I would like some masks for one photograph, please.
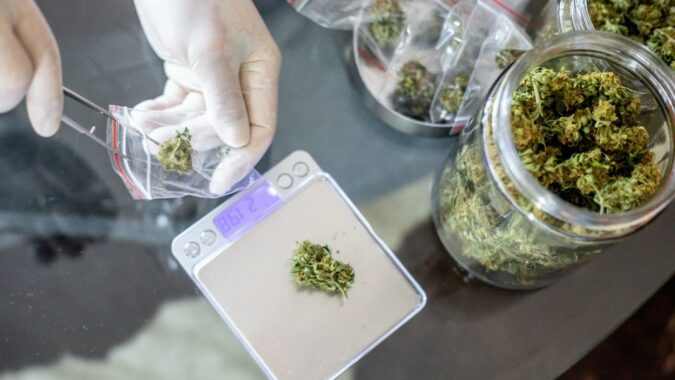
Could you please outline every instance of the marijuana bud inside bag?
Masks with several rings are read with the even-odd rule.
[[[392,58],[388,69],[390,73],[387,77],[397,81],[395,87],[385,85],[383,92],[390,95],[391,107],[396,111],[411,118],[425,122],[431,121],[431,109],[435,95],[438,90],[438,83],[442,73],[442,62],[445,50],[439,47],[443,38],[443,45],[457,46],[461,37],[461,22],[451,7],[431,1],[420,1],[416,2],[405,2],[407,30],[406,38],[399,44]],[[463,96],[462,78],[458,78],[458,86],[451,85],[443,87],[442,92],[446,95],[444,101],[450,103]]]
[[[506,48],[499,51],[495,56],[495,61],[499,69],[504,69],[512,63],[525,52],[524,50],[510,49]]]
[[[333,258],[331,250],[328,246],[324,245],[315,244],[309,241],[305,241],[297,244],[293,260],[292,276],[297,284],[304,287],[310,287],[322,290],[330,293],[339,292],[346,298],[348,289],[352,286],[354,279],[354,271],[351,265],[343,263]]]
[[[362,3],[364,7],[355,24],[355,49],[357,69],[371,95],[390,112],[397,114],[403,119],[414,119],[423,123],[448,124],[447,120],[436,121],[432,120],[431,110],[436,94],[440,91],[439,81],[443,73],[443,62],[462,50],[462,39],[464,22],[470,14],[476,1],[464,0],[445,2],[434,0],[367,0]],[[450,104],[461,98],[471,71],[451,77],[457,81],[441,88],[444,94],[443,102],[456,110],[459,106]]]
[[[394,108],[403,114],[419,120],[427,120],[430,107],[434,96],[436,76],[430,73],[424,65],[418,61],[411,61],[404,64],[399,73],[400,78],[395,90],[391,98]]]
[[[445,112],[455,114],[459,109],[462,103],[469,79],[464,75],[457,75],[452,82],[444,84],[442,88],[439,101],[442,108]]]
[[[425,65],[416,60],[405,62],[398,74],[399,79],[391,98],[391,102],[394,109],[405,115],[418,120],[427,122],[433,119],[430,113],[437,90],[439,75],[430,72]],[[459,109],[464,97],[468,81],[468,76],[459,73],[450,81],[441,85],[437,102],[446,114],[455,114]],[[448,120],[442,119],[433,121],[442,124]]]
[[[368,28],[375,41],[381,44],[390,43],[398,38],[405,27],[406,23],[405,14],[397,0],[375,0],[370,9],[373,15],[374,19],[370,24]]]
[[[244,189],[254,182],[259,176],[245,156],[223,144],[204,114],[140,110],[111,105],[110,110],[116,119],[109,121],[107,131],[107,142],[111,147],[110,157],[113,168],[120,177],[134,199],[151,199],[174,198],[190,195],[205,198],[215,198]]]
[[[181,174],[189,174],[192,170],[192,155],[191,136],[189,131],[186,127],[183,132],[177,132],[176,137],[172,139],[167,140],[160,145],[157,157],[160,163],[165,170],[172,171]]]
[[[444,58],[442,79],[431,109],[431,120],[435,123],[451,123],[455,130],[460,130],[480,108],[489,89],[505,68],[526,51],[532,48],[531,41],[521,25],[517,23],[488,1],[479,1],[466,23],[463,46],[454,56],[448,56]]]

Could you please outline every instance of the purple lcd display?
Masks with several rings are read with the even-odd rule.
[[[275,188],[269,182],[265,181],[215,217],[213,221],[215,225],[225,238],[229,240],[262,217],[277,204],[282,200]]]

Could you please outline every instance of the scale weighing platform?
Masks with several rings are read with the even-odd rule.
[[[279,379],[331,379],[337,377],[421,310],[427,301],[424,292],[388,248],[375,234],[367,222],[329,174],[324,173],[308,153],[297,150],[265,174],[253,186],[229,199],[175,238],[172,244],[172,253],[207,299],[232,329],[269,378]],[[331,294],[297,286],[291,274],[293,254],[297,243],[306,240],[330,247],[336,259],[352,265],[356,276],[345,300],[340,293]]]

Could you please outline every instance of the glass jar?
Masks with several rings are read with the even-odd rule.
[[[603,32],[573,32],[554,38],[524,55],[503,73],[492,88],[482,108],[463,131],[458,148],[452,151],[435,180],[433,191],[434,221],[440,239],[455,261],[473,276],[496,286],[513,289],[530,289],[544,286],[652,221],[675,196],[675,170],[673,163],[675,124],[675,87],[670,69],[644,47],[623,37]],[[614,71],[621,77],[623,85],[638,93],[642,105],[638,120],[650,133],[649,149],[655,154],[661,176],[659,188],[653,196],[639,207],[623,213],[603,214],[580,208],[566,202],[542,186],[526,169],[513,142],[510,120],[512,96],[522,78],[533,68],[540,66],[556,69],[566,68],[571,74],[593,70]]]

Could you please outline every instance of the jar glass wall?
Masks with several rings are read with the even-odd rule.
[[[675,171],[673,164],[675,113],[675,89],[669,68],[643,47],[622,37],[606,33],[577,32],[557,37],[527,53],[506,71],[493,87],[483,107],[462,134],[459,148],[451,153],[436,179],[433,192],[434,220],[440,238],[448,251],[460,266],[479,279],[503,288],[524,289],[542,287],[601,252],[605,248],[645,226],[663,210],[675,195]],[[659,187],[650,199],[640,206],[627,212],[606,214],[583,209],[566,202],[542,186],[526,169],[513,142],[510,120],[512,96],[524,76],[534,68],[542,66],[556,70],[566,69],[571,75],[593,71],[614,71],[641,102],[640,122],[650,133],[649,149],[655,154],[661,178]]]

